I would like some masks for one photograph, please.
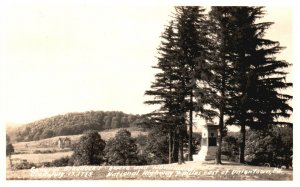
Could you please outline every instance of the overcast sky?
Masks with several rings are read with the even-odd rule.
[[[142,104],[145,100],[144,91],[149,88],[154,76],[154,70],[150,67],[156,64],[156,49],[160,43],[160,35],[164,30],[164,26],[168,23],[173,7],[156,5],[150,6],[112,6],[97,4],[80,4],[70,3],[66,4],[44,3],[22,4],[10,4],[5,9],[5,17],[2,21],[2,48],[1,73],[2,103],[4,103],[5,121],[10,122],[25,123],[59,114],[95,110],[112,111],[110,110],[122,111],[126,113],[141,114],[151,111],[155,108]],[[263,21],[274,21],[275,23],[267,32],[267,38],[280,41],[281,45],[288,47],[277,57],[292,63],[292,16],[291,7],[266,7],[267,13]],[[292,81],[291,76],[288,81]]]

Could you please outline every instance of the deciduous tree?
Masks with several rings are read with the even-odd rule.
[[[86,131],[82,137],[81,135],[79,142],[73,146],[73,150],[74,152],[72,156],[73,161],[75,166],[76,165],[100,165],[103,161],[104,153],[104,149],[106,144],[104,140],[102,140],[100,134],[96,131]]]
[[[131,133],[127,130],[125,129],[121,129],[116,133],[115,137],[109,140],[108,141],[104,150],[106,154],[105,154],[109,164],[116,165],[134,165],[138,163],[138,159],[137,146],[134,139],[131,137]]]

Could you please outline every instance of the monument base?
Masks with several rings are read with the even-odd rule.
[[[193,155],[193,160],[196,161],[204,161],[215,160],[216,158],[217,146],[212,146],[206,147],[208,146],[203,146],[197,155]]]

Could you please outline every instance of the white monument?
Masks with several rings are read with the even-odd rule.
[[[201,144],[201,148],[198,154],[197,155],[193,155],[193,160],[196,161],[202,161],[215,160],[216,156],[217,148],[218,127],[217,125],[208,124],[203,126]]]

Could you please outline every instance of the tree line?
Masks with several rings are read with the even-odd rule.
[[[119,165],[123,166],[136,165],[143,165],[162,164],[167,163],[168,157],[167,140],[163,133],[150,130],[147,135],[140,135],[135,138],[132,137],[129,130],[121,128],[117,132],[114,137],[109,139],[106,141],[102,139],[98,131],[92,130],[85,131],[78,142],[72,143],[71,148],[74,153],[70,156],[64,157],[48,162],[32,163],[25,160],[19,163],[10,163],[12,169],[29,169],[33,167],[52,167],[71,166],[94,165]],[[9,143],[9,138],[7,135],[7,143],[6,154],[11,162],[10,156],[14,153],[13,145]]]
[[[73,151],[74,151],[72,156],[59,159],[53,162],[53,166],[61,166],[68,165],[72,166],[89,165],[118,165],[122,166],[137,165],[144,165],[163,164],[168,162],[168,148],[167,139],[162,132],[159,132],[155,130],[149,130],[147,135],[140,135],[135,138],[132,137],[130,131],[126,129],[119,129],[114,138],[110,138],[109,140],[105,141],[101,139],[101,135],[96,131],[89,131],[85,132],[78,142],[72,146]],[[62,164],[59,162],[65,162]]]
[[[58,136],[72,135],[81,134],[88,130],[95,130],[99,131],[109,129],[119,128],[134,127],[143,122],[144,117],[138,115],[126,114],[122,112],[114,111],[86,111],[88,112],[68,113],[64,115],[59,115],[29,123],[19,127],[9,132],[8,132],[10,137],[13,142],[28,141],[34,141],[47,138]]]
[[[6,136],[7,141],[6,154],[9,158],[11,168],[16,169],[29,169],[32,167],[54,167],[69,166],[92,165],[143,165],[164,164],[168,163],[169,158],[168,147],[168,137],[164,132],[157,129],[152,129],[148,131],[147,135],[140,135],[134,138],[127,129],[119,129],[114,138],[104,141],[98,131],[92,130],[84,132],[79,141],[72,144],[71,148],[74,153],[70,156],[61,158],[51,162],[31,163],[25,160],[20,163],[11,163],[11,155],[14,154],[14,149],[10,141],[10,137]],[[288,168],[293,165],[292,159],[293,151],[293,134],[292,129],[287,127],[281,128],[277,127],[273,127],[271,131],[266,132],[258,130],[248,130],[246,138],[246,148],[245,153],[248,163],[254,165],[260,165],[280,167],[284,166]],[[222,154],[226,156],[228,160],[234,161],[238,161],[239,140],[237,132],[230,132],[224,137],[224,141],[222,147]],[[196,154],[196,148],[201,139],[201,134],[193,133],[193,150]]]
[[[275,126],[292,128],[292,124],[287,120],[291,114],[293,109],[288,103],[293,97],[283,91],[292,86],[292,83],[286,81],[287,69],[291,65],[287,62],[276,58],[276,54],[280,53],[283,48],[278,42],[265,38],[266,31],[274,23],[270,22],[258,22],[266,13],[264,7],[252,7],[247,6],[239,7],[212,7],[207,14],[205,8],[196,6],[177,6],[169,22],[161,36],[161,43],[158,48],[157,65],[153,67],[157,72],[149,90],[146,90],[145,95],[151,96],[145,103],[150,105],[157,104],[160,108],[146,115],[153,128],[160,128],[168,137],[169,163],[175,162],[183,163],[183,147],[185,137],[188,137],[188,160],[192,160],[192,148],[193,118],[195,114],[203,118],[208,123],[218,123],[218,150],[216,159],[218,164],[221,164],[222,141],[227,131],[227,125],[235,125],[240,127],[239,148],[239,159],[240,163],[245,163],[246,129],[248,128],[262,132],[268,132]]]
[[[245,159],[247,164],[254,165],[262,166],[283,167],[288,168],[293,166],[293,129],[289,127],[281,127],[275,126],[267,131],[264,131],[255,129],[251,129],[247,130],[246,139]],[[224,138],[222,145],[222,155],[227,156],[227,159],[231,161],[239,161],[239,146],[240,140],[238,132],[229,132]]]

